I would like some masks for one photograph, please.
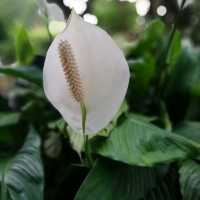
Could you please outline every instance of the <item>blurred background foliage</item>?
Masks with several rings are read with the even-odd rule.
[[[5,199],[43,199],[42,195],[36,192],[45,190],[44,199],[52,200],[59,199],[73,199],[89,169],[81,166],[79,156],[75,151],[80,153],[81,145],[81,139],[75,136],[70,132],[58,113],[47,101],[43,93],[42,84],[42,70],[46,52],[55,35],[63,29],[72,7],[87,21],[103,28],[112,36],[124,52],[130,67],[131,77],[127,98],[119,113],[119,120],[116,119],[100,134],[106,136],[121,123],[122,119],[127,112],[133,114],[132,118],[153,124],[169,131],[174,131],[183,136],[199,143],[200,136],[200,48],[200,0],[187,0],[183,10],[179,13],[181,1],[171,0],[123,0],[74,0],[74,5],[72,0],[0,0],[0,6],[1,10],[0,15],[0,180],[2,188],[0,196]],[[85,196],[96,184],[102,186],[101,183],[105,181],[111,191],[121,188],[115,197],[120,200],[122,194],[126,192],[130,182],[140,180],[136,184],[141,186],[136,193],[135,199],[183,199],[187,200],[200,199],[200,192],[195,190],[195,182],[200,181],[199,170],[199,161],[196,157],[195,161],[189,161],[169,165],[166,163],[161,166],[150,168],[146,172],[146,168],[132,167],[119,163],[104,160],[100,160],[87,178],[88,187],[82,186],[76,199],[98,199],[96,193],[92,193],[90,198]],[[171,30],[176,20],[177,26],[169,47],[167,47]],[[10,169],[4,174],[4,168],[7,164],[9,158],[13,158],[9,165]],[[144,184],[148,176],[152,183],[152,188]],[[23,172],[27,169],[32,175],[29,180]],[[24,175],[17,180],[13,181],[19,172]],[[109,181],[117,176],[116,186]],[[132,180],[128,179],[127,170],[131,174]],[[19,182],[24,190],[19,193]],[[105,180],[100,180],[105,174],[108,176]],[[107,189],[99,187],[99,193]],[[42,147],[42,158],[40,154],[40,147]],[[129,195],[123,198],[132,199]],[[6,178],[3,182],[2,173]],[[120,173],[127,178],[120,177]],[[18,166],[16,172],[14,166]],[[32,182],[28,186],[27,182]],[[189,194],[194,190],[194,194]],[[193,169],[192,173],[189,169]]]

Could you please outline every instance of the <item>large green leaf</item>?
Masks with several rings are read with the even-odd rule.
[[[1,191],[0,196],[1,194],[1,200],[43,200],[43,177],[44,179],[42,163],[40,155],[40,136],[36,133],[34,129],[31,129],[29,133],[23,146],[16,156],[12,157],[14,158],[2,159],[0,161],[0,175]]]
[[[180,179],[181,191],[183,196],[183,200],[199,200],[200,198],[200,165],[194,161],[187,161],[183,163],[179,171],[180,175]]]
[[[191,97],[193,92],[193,86],[198,82],[200,75],[200,71],[198,57],[197,55],[200,54],[193,49],[194,48],[188,48],[188,47],[183,49],[180,55],[177,60],[175,67],[174,65],[173,67],[168,80],[164,91],[166,99],[165,102],[166,102],[170,118],[176,124],[186,119],[188,112],[189,106],[191,101]]]
[[[195,142],[189,140],[185,138],[161,129],[153,125],[139,121],[133,118],[128,118],[118,127],[114,129],[108,139],[104,139],[100,140],[99,138],[93,141],[92,146],[94,152],[102,156],[107,157],[114,160],[123,162],[131,165],[146,166],[151,166],[158,163],[167,162],[171,162],[177,160],[181,160],[191,156],[199,150],[199,144]]]
[[[133,199],[134,200],[138,200],[145,196],[150,190],[156,187],[156,178],[154,170],[150,168],[146,168],[136,167],[131,166],[120,163],[107,160],[99,160],[96,164],[84,182],[74,200],[92,200],[96,199],[101,200],[129,200]]]
[[[4,68],[0,68],[0,74],[3,74],[11,76],[18,78],[21,78],[36,84],[40,86],[42,85],[42,72],[38,69],[34,67],[14,67],[16,68],[10,67],[6,67]]]
[[[187,121],[182,123],[174,130],[177,134],[178,134],[188,138],[196,142],[200,143],[200,122],[195,122]]]
[[[158,169],[141,167],[131,166],[122,163],[109,160],[105,159],[100,159],[95,165],[81,186],[74,200],[92,200],[96,199],[101,200],[142,200],[174,200],[175,195],[173,190],[167,184],[163,179],[163,175],[162,177],[158,175]]]

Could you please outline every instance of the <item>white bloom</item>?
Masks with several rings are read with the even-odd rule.
[[[78,133],[82,133],[82,120],[81,115],[80,102],[84,102],[87,111],[86,134],[95,134],[108,125],[118,111],[127,91],[130,74],[129,73],[129,68],[121,50],[117,46],[109,35],[103,30],[96,26],[86,22],[72,11],[66,27],[64,31],[58,35],[52,43],[47,53],[43,72],[44,90],[46,95],[49,100],[57,109],[72,128]]]

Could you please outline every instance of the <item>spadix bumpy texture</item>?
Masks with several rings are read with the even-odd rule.
[[[71,90],[71,94],[77,102],[82,103],[80,102],[84,103],[83,95],[83,91],[81,81],[80,75],[78,71],[78,67],[77,67],[75,58],[72,52],[72,50],[71,46],[67,40],[63,41],[61,40],[59,45],[58,48],[59,53],[60,61],[62,65],[64,74],[70,90]]]
[[[121,50],[117,46],[109,35],[103,30],[98,27],[83,21],[84,20],[73,12],[70,16],[66,27],[64,31],[58,35],[52,43],[47,53],[43,74],[44,90],[46,95],[49,100],[58,111],[73,130],[78,133],[82,133],[82,124],[80,104],[81,102],[85,104],[87,112],[86,129],[85,128],[86,134],[94,135],[101,130],[106,127],[113,118],[119,109],[125,97],[128,86],[130,75],[128,66]]]

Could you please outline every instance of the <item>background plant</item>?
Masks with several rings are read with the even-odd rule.
[[[97,16],[99,25],[111,33],[125,53],[132,74],[127,97],[117,116],[107,128],[101,131],[97,137],[90,140],[91,148],[93,157],[96,161],[92,169],[83,166],[80,158],[83,139],[76,135],[61,118],[59,114],[48,102],[43,94],[42,81],[42,68],[46,51],[54,36],[51,24],[58,16],[53,16],[49,9],[50,3],[54,2],[58,4],[56,8],[62,18],[61,7],[67,17],[69,13],[69,9],[65,7],[62,1],[37,2],[33,0],[16,2],[2,0],[0,4],[0,23],[1,27],[0,38],[0,56],[1,60],[0,75],[0,178],[1,187],[0,199],[32,199],[36,200],[45,199],[51,200],[58,199],[105,200],[114,199],[124,200],[157,199],[173,199],[196,200],[200,199],[199,185],[200,177],[199,153],[200,147],[200,113],[199,108],[200,98],[200,58],[198,32],[199,28],[199,1],[193,1],[191,5],[184,6],[184,0],[181,9],[175,1],[152,1],[150,9],[145,18],[138,16],[134,4],[127,2],[108,1],[97,0],[89,1],[86,11]],[[164,4],[168,10],[167,14],[163,17],[158,17],[156,11],[158,4]],[[40,11],[38,16],[38,7]]]

